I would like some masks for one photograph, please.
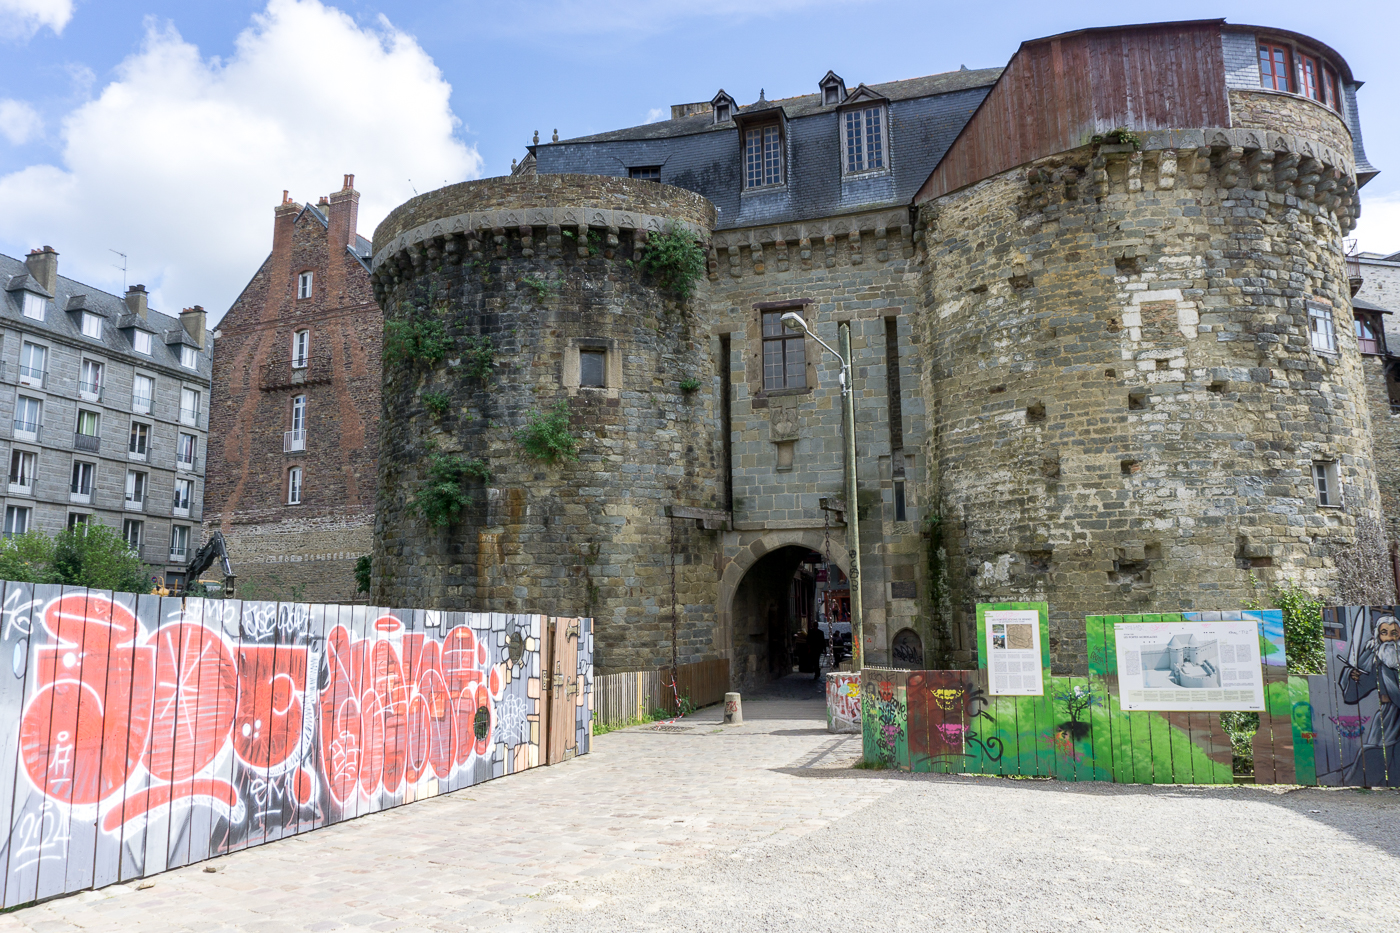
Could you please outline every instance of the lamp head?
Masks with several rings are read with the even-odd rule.
[[[797,312],[787,312],[781,316],[780,321],[788,328],[806,332],[808,328],[804,319]]]

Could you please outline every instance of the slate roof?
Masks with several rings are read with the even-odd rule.
[[[1379,312],[1386,314],[1393,314],[1390,310],[1358,297],[1352,297],[1351,302],[1354,309]]]
[[[109,355],[120,356],[125,362],[167,369],[193,381],[209,382],[211,372],[210,341],[206,340],[206,349],[199,351],[197,371],[181,366],[179,346],[185,342],[194,345],[179,319],[151,309],[144,324],[130,312],[123,298],[59,275],[54,294],[47,303],[43,322],[23,316],[23,290],[44,292],[33,280],[23,260],[0,254],[0,322],[21,329],[39,329],[60,338],[70,345],[100,347]],[[101,341],[85,336],[81,332],[80,309],[106,318]],[[155,334],[151,355],[136,353],[129,332],[132,326]]]

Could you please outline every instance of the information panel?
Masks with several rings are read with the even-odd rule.
[[[1043,694],[1043,678],[1040,633],[1041,613],[1034,609],[1011,609],[999,610],[987,609],[983,613],[989,688],[989,694],[1012,696],[1038,696]]]
[[[1114,625],[1121,709],[1125,711],[1262,711],[1266,708],[1261,664],[1259,621],[1251,619],[1238,621],[1196,622],[1123,623]]]

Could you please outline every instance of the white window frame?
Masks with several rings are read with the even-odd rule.
[[[37,388],[43,388],[46,382],[49,347],[25,339],[22,344],[20,359],[19,384]],[[36,356],[41,364],[38,368],[26,363],[26,357],[32,365]]]
[[[842,174],[845,176],[871,174],[889,171],[889,157],[887,109],[883,103],[870,103],[855,107],[851,107],[840,112]],[[879,148],[879,165],[873,165],[869,154],[871,117],[872,110],[875,114],[874,120]],[[852,122],[858,122],[859,138],[854,141],[855,153],[851,137]]]
[[[75,503],[84,504],[90,503],[96,480],[96,464],[87,461],[75,460],[70,473],[70,501]],[[86,481],[86,491],[84,491],[84,477]]]
[[[180,351],[180,357],[181,365],[185,368],[192,369],[198,369],[198,350],[194,347],[185,344],[181,344]]]
[[[180,431],[177,439],[176,460],[177,468],[193,471],[196,463],[198,451],[198,436]],[[190,455],[188,459],[183,458],[187,447]]]
[[[8,537],[26,533],[29,529],[32,517],[32,508],[25,506],[6,505],[4,521],[4,535]]]
[[[171,525],[170,562],[185,562],[188,558],[190,538],[190,526]]]
[[[101,340],[103,336],[104,317],[84,310],[81,314],[81,331],[84,336],[96,340]]]
[[[199,421],[201,394],[198,390],[187,387],[182,387],[179,420],[181,424],[197,427]],[[192,408],[188,403],[192,398],[193,402]]]
[[[43,400],[21,395],[17,397],[13,426],[13,434],[16,439],[21,440],[37,441],[42,431],[43,417]],[[20,421],[21,408],[28,409],[32,406],[35,416],[35,421]]]
[[[1341,508],[1343,504],[1342,486],[1340,480],[1339,463],[1335,460],[1316,460],[1311,463],[1313,482],[1317,497],[1319,507],[1330,508]]]
[[[307,432],[306,428],[307,420],[307,396],[302,394],[293,397],[291,413],[291,429],[284,433],[284,452],[304,451],[306,447]]]
[[[70,513],[68,517],[68,522],[67,526],[69,530],[74,530],[81,527],[85,533],[91,519],[91,513]]]
[[[123,522],[122,535],[123,539],[131,550],[139,554],[143,543],[144,533],[144,521],[139,519],[126,518]],[[134,528],[135,534],[131,534]]]
[[[153,340],[152,336],[149,332],[138,330],[133,331],[133,348],[135,352],[148,356],[152,354],[153,346]]]
[[[15,448],[11,452],[11,463],[8,481],[8,494],[32,495],[34,490],[38,453]],[[20,468],[16,474],[15,463],[18,458]]]
[[[92,411],[79,408],[75,425],[75,433],[85,436],[96,437],[100,438],[101,434],[101,412]],[[94,428],[94,431],[90,433],[82,430],[85,416],[91,417]]]
[[[80,365],[79,392],[80,398],[91,401],[99,401],[102,396],[103,379],[105,367],[100,361],[84,358]]]
[[[292,368],[306,368],[309,364],[309,330],[303,329],[295,332],[293,336],[291,362]]]
[[[314,275],[313,271],[304,271],[298,274],[297,296],[298,300],[310,298],[312,296],[314,287]]]
[[[26,290],[22,294],[22,312],[25,317],[41,321],[45,320],[45,315],[47,300],[43,296]]]
[[[155,392],[155,378],[141,373],[135,373],[133,382],[132,411],[136,413],[151,414]],[[150,388],[150,395],[141,395],[136,390],[144,379]]]
[[[128,470],[126,482],[125,499],[125,509],[133,511],[143,511],[149,492],[149,474],[143,471]]]
[[[1332,308],[1318,303],[1307,301],[1309,335],[1312,348],[1318,352],[1333,354],[1338,353],[1335,326],[1335,316]]]
[[[194,480],[177,478],[174,482],[172,506],[172,513],[177,516],[188,517],[191,513],[194,494]]]
[[[128,437],[128,459],[146,462],[149,458],[150,445],[152,432],[151,425],[144,422],[132,420]],[[143,440],[142,449],[138,450],[132,450],[132,443],[138,436]]]
[[[293,505],[301,504],[302,498],[303,470],[300,466],[289,468],[288,473],[287,505]]]
[[[771,122],[745,128],[743,132],[742,166],[744,174],[744,191],[778,188],[785,184],[785,152],[783,128],[780,123]],[[753,181],[755,167],[752,163],[753,154],[750,150],[755,135],[758,140],[757,182]],[[769,166],[770,139],[769,134],[770,129],[772,133],[771,143],[776,155],[773,166]],[[769,167],[775,168],[776,178],[770,178]]]

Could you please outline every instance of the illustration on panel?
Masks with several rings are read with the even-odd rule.
[[[1308,677],[1315,762],[1319,783],[1352,786],[1400,786],[1400,617],[1395,606],[1350,606],[1324,609],[1324,641],[1327,651],[1327,674]]]

